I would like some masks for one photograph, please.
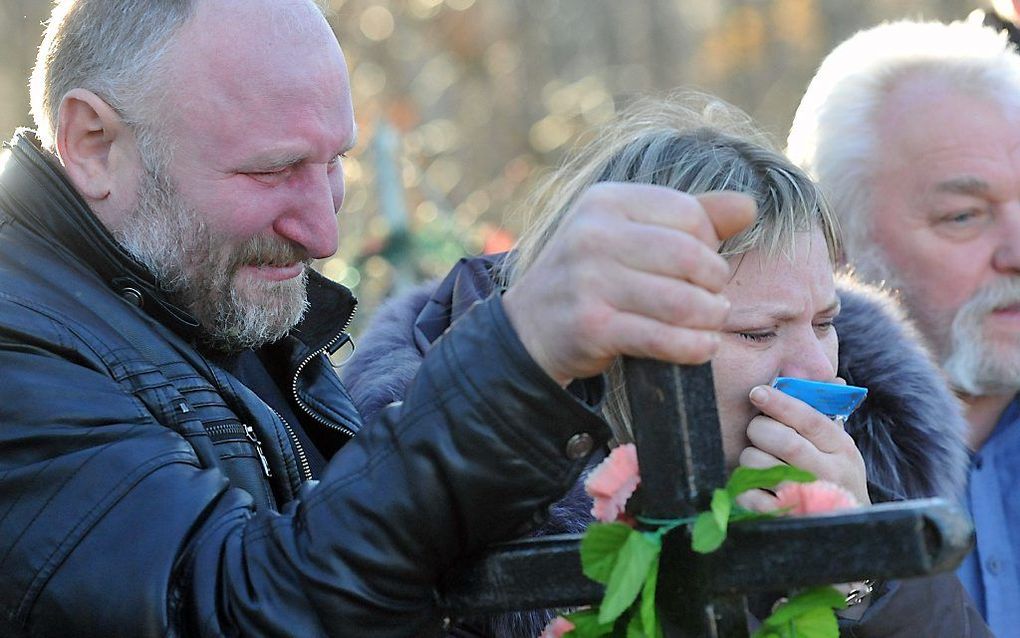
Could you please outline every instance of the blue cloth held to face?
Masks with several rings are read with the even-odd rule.
[[[862,387],[788,377],[777,377],[772,386],[787,394],[804,402],[830,418],[846,420],[849,416],[860,404],[867,395],[867,389]]]

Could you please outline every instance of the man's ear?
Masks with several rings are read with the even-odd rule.
[[[75,187],[93,206],[109,199],[118,200],[126,194],[117,191],[129,183],[132,189],[138,166],[131,166],[137,158],[137,149],[133,133],[120,116],[105,100],[88,90],[76,88],[65,94],[59,107],[56,134],[57,151],[68,175]]]

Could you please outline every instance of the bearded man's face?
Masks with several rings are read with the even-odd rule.
[[[981,396],[1011,394],[1020,389],[1020,175],[1020,129],[1016,112],[993,100],[964,91],[939,76],[918,74],[898,82],[886,97],[875,118],[880,151],[873,159],[873,174],[869,180],[869,245],[851,255],[854,264],[866,278],[885,281],[900,292],[911,317],[928,340],[953,386],[964,394]]]
[[[136,208],[129,216],[126,224],[115,233],[123,246],[155,275],[160,284],[176,302],[193,314],[202,327],[204,341],[215,349],[230,352],[270,343],[284,336],[302,317],[307,307],[306,283],[309,260],[306,252],[279,238],[258,235],[238,241],[216,235],[205,221],[206,215],[189,205],[174,184],[147,169],[140,183]]]

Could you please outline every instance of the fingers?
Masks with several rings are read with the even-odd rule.
[[[750,510],[760,512],[774,511],[779,507],[774,492],[769,490],[755,489],[739,495],[736,500],[737,504]],[[780,465],[786,465],[783,461],[769,453],[750,445],[741,451],[738,461],[740,466],[755,469],[766,469]]]
[[[643,224],[633,224],[621,228],[603,229],[602,233],[615,232],[615,237],[600,237],[583,249],[602,252],[625,268],[689,281],[713,292],[720,292],[730,279],[730,265],[716,250],[692,235],[678,230]]]
[[[634,221],[679,230],[692,235],[715,250],[721,241],[739,232],[754,220],[756,213],[756,205],[752,197],[741,193],[724,191],[701,194],[694,196],[663,186],[628,183],[600,183],[589,188],[578,202],[578,206],[592,206],[616,211]]]
[[[709,361],[719,346],[719,334],[714,330],[702,330],[673,325],[668,325],[642,315],[630,313],[620,313],[615,315],[607,326],[611,334],[607,338],[610,343],[610,349],[618,354],[640,358],[646,358],[683,364],[700,364]]]
[[[738,458],[739,465],[753,469],[766,469],[780,465],[785,465],[785,463],[777,457],[772,454],[752,445],[744,448],[741,452]]]
[[[805,403],[769,386],[761,385],[753,388],[749,396],[752,404],[764,414],[787,426],[822,452],[835,453],[845,449],[849,446],[853,446],[853,442],[843,429],[830,419]],[[795,447],[796,443],[789,439],[784,441],[775,441],[774,444]],[[796,450],[790,449],[786,453],[792,453]]]
[[[606,288],[606,300],[620,311],[631,312],[640,307],[642,315],[668,325],[705,330],[718,330],[728,315],[731,303],[724,296],[713,293],[697,285],[667,277],[639,272],[618,270],[606,274],[607,283],[617,284]]]
[[[755,219],[757,208],[753,198],[745,194],[728,191],[718,191],[700,194],[696,197],[712,223],[715,234],[718,239],[723,240],[735,235],[746,228]]]
[[[747,463],[751,467],[769,467],[776,464],[773,460],[801,468],[812,473],[820,480],[827,480],[848,489],[861,504],[869,503],[866,470],[862,456],[851,437],[837,424],[806,404],[771,387],[757,386],[751,391],[751,402],[763,412],[751,420],[746,431],[747,437],[753,446],[741,452],[741,464]]]
[[[760,489],[753,489],[738,495],[735,500],[738,505],[752,511],[759,512],[770,512],[778,509],[778,501],[775,495],[768,491]]]

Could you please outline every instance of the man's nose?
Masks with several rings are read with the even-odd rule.
[[[313,259],[327,258],[335,253],[338,247],[338,233],[337,212],[343,198],[343,179],[339,170],[329,171],[324,165],[307,166],[308,172],[303,180],[293,186],[293,191],[286,211],[274,222],[274,231],[280,236],[303,247]]]
[[[992,259],[992,265],[997,271],[1007,274],[1013,274],[1020,273],[1020,201],[1013,201],[1001,211],[996,237],[997,244]]]

